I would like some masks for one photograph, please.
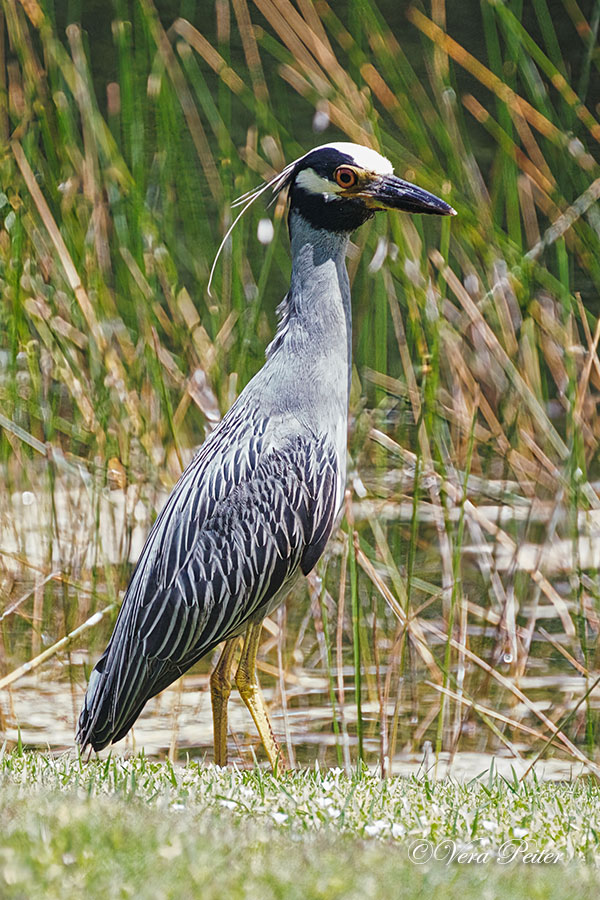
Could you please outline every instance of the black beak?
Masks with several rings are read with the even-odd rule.
[[[415,214],[456,215],[456,211],[447,203],[431,193],[411,183],[392,175],[383,176],[372,183],[364,192],[375,208],[397,209]]]

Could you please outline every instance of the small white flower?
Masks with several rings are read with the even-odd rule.
[[[391,828],[392,838],[399,838],[405,834],[405,829],[403,825],[399,823],[393,823]]]
[[[332,798],[327,797],[323,798],[316,798],[316,805],[321,809],[325,810],[332,806],[333,802]]]
[[[224,799],[219,802],[221,806],[231,810],[235,809],[237,805],[234,800],[228,800]]]
[[[286,822],[288,818],[288,814],[283,813],[279,812],[272,813],[272,817],[276,824],[280,825]]]
[[[525,837],[528,833],[528,829],[519,827],[515,828],[513,833],[515,837],[520,838]]]
[[[365,832],[370,836],[377,836],[388,827],[388,823],[384,820],[377,820],[377,821],[365,827]]]
[[[482,820],[481,823],[482,828],[488,831],[493,831],[497,830],[497,824],[490,820]]]

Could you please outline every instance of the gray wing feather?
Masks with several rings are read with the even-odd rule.
[[[264,617],[270,601],[299,568],[308,574],[323,551],[337,513],[339,472],[335,449],[326,439],[296,434],[279,441],[276,449],[268,439],[266,421],[239,416],[232,406],[227,429],[213,433],[182,476],[151,531],[127,591],[113,635],[91,678],[78,727],[78,741],[98,749],[126,734],[148,699],[163,689],[220,642],[242,632],[249,621]]]

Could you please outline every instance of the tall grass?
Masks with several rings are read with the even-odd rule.
[[[452,754],[465,747],[520,755],[556,749],[579,761],[595,758],[598,694],[598,441],[600,234],[599,126],[589,94],[597,78],[596,30],[574,3],[564,0],[563,25],[580,44],[575,78],[544,0],[534,4],[539,42],[522,26],[520,3],[481,2],[482,45],[467,48],[447,29],[444,2],[404,7],[387,23],[372,0],[353,1],[343,22],[334,5],[276,0],[217,2],[204,34],[200,22],[177,18],[166,28],[151,0],[114,3],[112,32],[118,79],[95,92],[94,47],[75,23],[58,35],[50,4],[1,0],[6,46],[0,89],[0,292],[0,674],[0,711],[8,736],[15,735],[20,677],[50,658],[64,660],[76,708],[89,666],[107,638],[131,567],[154,514],[195,448],[260,364],[289,275],[284,203],[250,210],[227,244],[210,297],[206,286],[214,253],[231,219],[228,203],[314,144],[341,137],[374,146],[390,157],[398,173],[445,197],[460,213],[452,222],[393,216],[378,218],[358,232],[349,264],[356,310],[346,524],[332,542],[314,580],[289,598],[285,635],[277,620],[266,630],[261,664],[274,686],[276,707],[288,703],[306,716],[290,741],[302,743],[312,729],[333,734],[331,760],[379,759],[386,773],[399,753],[418,749],[426,738]],[[325,711],[311,719],[311,677],[326,673]],[[422,66],[416,71],[402,45],[406,34],[419,43]],[[265,247],[257,239],[258,222],[271,216],[275,238]]]

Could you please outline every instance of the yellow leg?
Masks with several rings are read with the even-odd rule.
[[[247,629],[243,648],[235,679],[241,697],[251,713],[268,758],[273,770],[285,768],[285,762],[281,751],[276,740],[259,687],[256,675],[256,659],[261,631],[263,623],[250,623]]]
[[[224,767],[227,763],[227,706],[231,688],[231,673],[238,637],[226,641],[220,657],[210,679],[211,699],[213,717],[214,739],[214,760],[217,765]]]

